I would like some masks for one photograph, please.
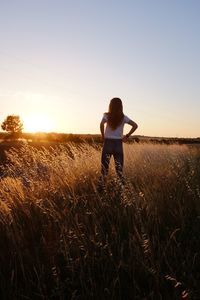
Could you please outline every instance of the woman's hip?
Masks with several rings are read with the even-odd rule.
[[[119,153],[123,153],[123,146],[122,139],[105,139],[104,141],[103,148],[103,152],[110,153],[110,154]]]

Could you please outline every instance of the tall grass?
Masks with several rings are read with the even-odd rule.
[[[125,164],[124,173],[127,184],[122,188],[115,177],[114,166],[112,161],[106,190],[99,194],[96,189],[100,173],[100,149],[86,144],[80,147],[72,144],[49,149],[38,149],[27,146],[17,150],[13,149],[6,153],[9,163],[4,169],[4,176],[0,181],[0,237],[1,241],[0,256],[0,299],[167,299],[200,299],[200,290],[199,285],[200,251],[200,149],[176,145],[159,145],[141,144],[125,145]]]

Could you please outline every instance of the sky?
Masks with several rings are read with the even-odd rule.
[[[70,133],[99,133],[99,124],[103,113],[107,111],[110,99],[117,97],[121,98],[123,102],[124,113],[138,124],[138,128],[135,134],[141,135],[171,137],[200,137],[200,121],[200,34],[200,0],[63,0],[0,0],[0,123],[4,120],[8,114],[18,114],[24,122],[25,131],[34,128],[33,124],[39,123],[35,128],[39,131],[45,129],[42,119],[46,125],[46,131]],[[126,124],[125,133],[130,129]]]

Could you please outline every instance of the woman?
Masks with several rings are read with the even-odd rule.
[[[104,142],[102,151],[101,164],[101,171],[103,184],[105,181],[105,179],[108,173],[110,159],[113,154],[114,158],[117,176],[123,184],[123,147],[122,142],[127,141],[131,134],[137,129],[138,125],[133,121],[123,114],[123,107],[121,99],[117,98],[114,98],[110,101],[108,113],[104,113],[102,120],[100,124],[100,129],[103,141]],[[126,123],[132,126],[129,132],[123,137],[123,128]],[[105,122],[106,123],[106,127],[104,131]]]

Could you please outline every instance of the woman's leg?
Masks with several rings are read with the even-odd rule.
[[[106,178],[108,174],[109,166],[110,159],[111,155],[106,153],[105,151],[102,151],[101,162],[101,175],[98,182],[97,187],[97,191],[100,192],[104,191],[105,188]]]
[[[123,172],[124,156],[123,149],[122,140],[121,140],[118,141],[117,139],[116,144],[115,150],[113,156],[114,154],[115,167],[117,175],[123,185],[124,183]]]
[[[111,158],[111,154],[108,154],[104,151],[102,151],[101,162],[101,175],[98,181],[97,187],[97,191],[99,192],[103,192],[105,188],[106,178],[108,174],[110,158]]]
[[[106,149],[103,149],[101,159],[101,173],[104,179],[108,174],[109,166],[110,159],[111,157],[111,154],[108,153],[104,150]]]
[[[104,142],[102,151],[101,162],[101,173],[103,177],[107,176],[109,168],[110,159],[112,154],[112,141],[108,139],[105,139]]]

